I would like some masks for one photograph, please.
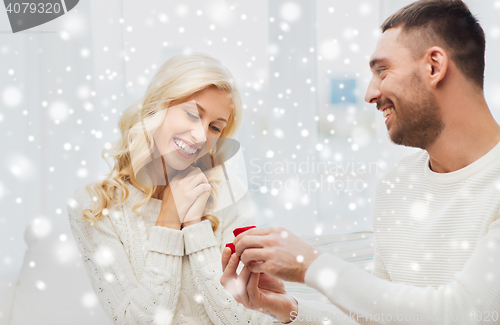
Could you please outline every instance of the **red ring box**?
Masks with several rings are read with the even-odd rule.
[[[253,228],[256,228],[256,226],[246,226],[248,227],[243,227],[234,229],[233,232],[233,233],[235,237],[239,235],[241,233]],[[232,253],[235,253],[235,245],[232,243],[228,243],[227,242],[226,247],[228,247],[231,249]]]

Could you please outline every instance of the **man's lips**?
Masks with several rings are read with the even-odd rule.
[[[380,108],[376,108],[379,110],[383,112],[384,110],[395,106],[392,104],[388,104],[383,106]]]

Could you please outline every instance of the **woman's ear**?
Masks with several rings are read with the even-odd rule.
[[[425,56],[425,60],[428,67],[428,76],[430,84],[433,89],[437,88],[439,82],[443,80],[446,75],[448,68],[449,62],[449,58],[447,53],[440,47],[434,46],[427,50]]]

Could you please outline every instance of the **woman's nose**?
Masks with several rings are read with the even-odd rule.
[[[205,127],[205,124],[201,119],[200,122],[196,123],[195,127],[192,130],[191,134],[196,145],[197,144],[202,144],[206,142],[207,136],[208,127],[209,126]]]

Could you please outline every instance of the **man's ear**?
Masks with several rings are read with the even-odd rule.
[[[428,68],[427,75],[429,79],[431,87],[435,89],[438,86],[439,82],[443,80],[447,72],[449,63],[449,58],[447,54],[444,49],[440,47],[435,46],[428,49],[425,55],[425,62]]]

